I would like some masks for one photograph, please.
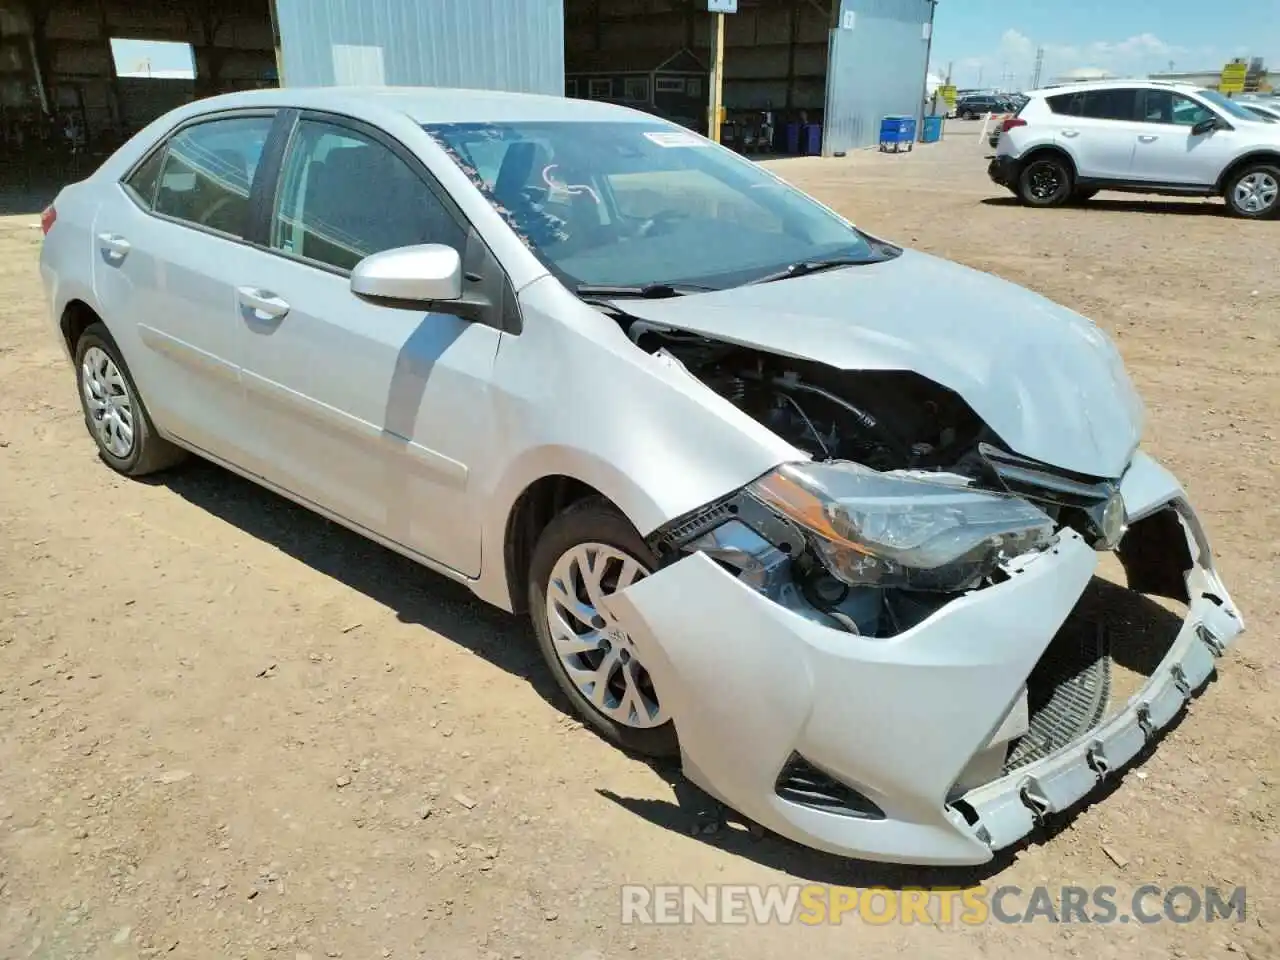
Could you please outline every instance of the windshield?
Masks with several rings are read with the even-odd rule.
[[[567,285],[634,286],[654,284],[719,289],[746,283],[803,261],[836,258],[869,262],[889,255],[842,219],[755,164],[678,127],[658,121],[430,124],[424,127],[481,190],[541,261]]]
[[[1206,89],[1199,89],[1196,94],[1230,116],[1240,119],[1257,122],[1259,118],[1234,101],[1217,91]]]

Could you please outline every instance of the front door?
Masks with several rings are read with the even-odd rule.
[[[465,254],[469,230],[428,172],[402,148],[355,122],[304,115],[294,131],[281,170],[271,227],[271,251],[239,277],[237,291],[246,401],[249,406],[254,458],[269,480],[359,525],[470,577],[480,574],[481,529],[471,472],[491,448],[494,434],[487,390],[501,333],[497,329],[444,313],[374,304],[351,294],[348,274],[361,259],[376,252],[421,243],[445,243]]]
[[[1139,124],[1136,128],[1137,147],[1133,167],[1132,179],[1146,182],[1211,187],[1232,158],[1235,132],[1231,130],[1216,130],[1198,135],[1192,132],[1194,125],[1217,116],[1206,106],[1173,90],[1145,90]]]

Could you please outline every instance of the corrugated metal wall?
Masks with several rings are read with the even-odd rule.
[[[933,0],[842,0],[837,22],[831,36],[823,150],[825,154],[877,144],[881,119],[888,114],[921,116],[933,7]]]
[[[562,0],[276,0],[285,86],[352,84],[425,85],[493,89],[562,95],[564,80],[564,21]]]

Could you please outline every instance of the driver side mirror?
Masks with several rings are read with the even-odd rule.
[[[425,303],[460,300],[463,292],[462,262],[459,252],[453,248],[442,244],[425,244],[392,249],[371,255],[360,261],[351,272],[350,285],[351,292],[361,297],[409,303]]]
[[[1195,124],[1192,128],[1192,135],[1197,136],[1202,136],[1213,132],[1221,127],[1219,121],[1216,117],[1210,117]]]

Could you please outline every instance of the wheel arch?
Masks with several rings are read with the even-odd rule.
[[[85,331],[94,323],[105,322],[101,316],[84,299],[72,298],[65,305],[59,317],[59,329],[69,355],[74,358],[77,343]]]
[[[1065,161],[1071,175],[1073,183],[1078,179],[1078,170],[1075,160],[1067,149],[1057,144],[1046,143],[1035,146],[1022,155],[1019,161],[1018,168],[1019,176],[1028,164],[1034,160],[1043,158],[1050,155],[1055,156]]]
[[[1280,167],[1280,150],[1272,149],[1260,149],[1251,151],[1236,159],[1224,169],[1216,184],[1216,192],[1221,193],[1225,191],[1227,186],[1241,169],[1253,163],[1260,162],[1268,162]]]

